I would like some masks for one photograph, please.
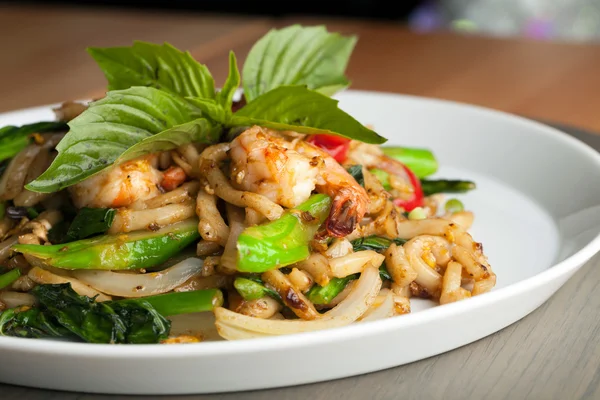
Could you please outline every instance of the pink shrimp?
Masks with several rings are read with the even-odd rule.
[[[366,213],[369,199],[365,189],[334,159],[326,152],[303,140],[303,136],[293,132],[278,132],[255,126],[245,131],[232,141],[230,153],[232,161],[232,180],[239,189],[258,193],[287,208],[293,208],[306,201],[314,190],[328,195],[334,200],[326,226],[329,235],[341,238],[351,233]]]

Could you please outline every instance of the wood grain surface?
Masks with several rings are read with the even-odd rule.
[[[397,24],[334,20],[321,21],[292,18],[274,21],[266,18],[207,15],[150,13],[57,8],[0,6],[0,47],[5,55],[0,63],[0,112],[71,99],[102,96],[106,81],[84,49],[88,46],[125,45],[136,39],[158,42],[167,41],[183,49],[189,49],[196,58],[210,67],[218,85],[225,80],[228,50],[233,48],[241,62],[253,43],[271,27],[297,22],[311,23],[326,22],[330,29],[359,35],[359,41],[348,70],[354,88],[413,94],[473,103],[541,119],[574,125],[600,133],[600,75],[596,72],[600,61],[600,46],[590,44],[580,45],[460,36],[448,33],[421,35],[409,32]],[[600,399],[600,256],[596,256],[543,306],[520,321],[497,333],[454,351],[397,368],[352,378],[298,387],[234,394],[168,397],[162,399],[343,399],[561,399]],[[119,399],[127,397],[90,395],[33,389],[0,384],[0,399]],[[600,139],[566,126],[562,128],[600,149]]]
[[[252,44],[270,28],[295,23],[325,23],[332,30],[359,35],[359,40],[348,69],[353,88],[393,92],[440,98],[476,104],[532,117],[560,122],[600,132],[600,114],[596,111],[600,100],[600,75],[596,72],[600,61],[600,44],[576,44],[460,35],[451,33],[419,34],[409,31],[396,22],[367,22],[333,19],[322,20],[291,17],[277,20],[257,17],[245,17],[181,13],[166,13],[86,8],[78,9],[52,7],[0,6],[0,47],[5,55],[0,64],[2,91],[0,98],[0,112],[66,100],[102,96],[105,86],[104,77],[84,49],[88,46],[126,45],[137,39],[158,42],[167,41],[182,49],[190,50],[197,59],[208,65],[218,85],[224,81],[227,71],[227,54],[230,49],[235,50],[241,65]]]

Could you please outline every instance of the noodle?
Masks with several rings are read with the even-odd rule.
[[[205,241],[218,243],[220,246],[225,247],[228,238],[230,234],[230,229],[225,223],[217,207],[217,198],[214,194],[210,194],[203,190],[199,190],[197,197],[196,208],[196,213],[200,219],[199,222],[198,229],[201,236]]]
[[[233,188],[224,174],[217,165],[225,159],[229,148],[229,144],[221,144],[212,146],[203,151],[200,157],[200,170],[203,176],[205,176],[216,195],[228,202],[239,207],[250,207],[261,213],[270,220],[278,219],[283,213],[283,208],[265,197],[256,193],[240,191]]]
[[[120,165],[120,173],[100,175],[75,190],[62,190],[52,194],[29,192],[23,186],[36,178],[49,166],[56,154],[52,148],[63,135],[46,135],[44,143],[29,145],[14,157],[0,180],[0,198],[15,208],[0,221],[0,263],[23,274],[0,291],[0,308],[22,305],[37,306],[35,297],[27,293],[37,285],[69,283],[76,293],[103,301],[119,298],[130,299],[206,290],[219,291],[224,307],[215,307],[215,328],[224,339],[246,339],[340,327],[356,322],[367,322],[411,313],[411,298],[426,298],[443,305],[485,293],[493,289],[497,280],[481,247],[467,231],[473,225],[474,213],[465,211],[435,215],[442,206],[441,195],[427,196],[421,203],[420,219],[414,219],[397,200],[400,192],[407,196],[407,181],[400,175],[394,175],[395,167],[388,158],[382,161],[379,147],[365,144],[351,146],[351,151],[361,150],[365,154],[348,156],[348,160],[364,160],[361,169],[364,187],[351,179],[342,165],[320,150],[313,154],[305,136],[255,127],[248,130],[253,136],[242,145],[235,141],[208,146],[191,143]],[[160,264],[133,271],[93,270],[88,265],[71,270],[56,267],[47,259],[13,252],[14,244],[46,245],[55,240],[49,233],[63,218],[62,208],[67,200],[82,208],[87,204],[116,209],[114,218],[102,234],[120,238],[121,233],[153,231],[197,216],[199,241]],[[240,236],[249,226],[258,231],[267,223],[285,232],[269,232],[266,237],[275,233],[276,243],[264,243],[265,258],[279,248],[301,256],[280,266],[288,254],[276,254],[274,266],[255,270],[240,268],[240,244],[252,234]],[[329,197],[326,212],[295,208],[316,192]],[[298,226],[273,223],[285,214],[301,227],[292,241],[284,239]],[[26,213],[20,206],[40,208],[41,212],[33,221],[14,213]],[[247,165],[235,157],[247,146],[252,146],[259,142],[258,151],[246,156]],[[390,176],[387,183],[371,169],[379,163]],[[282,162],[296,162],[298,170],[282,168]],[[286,181],[277,189],[275,182],[299,178],[295,186]],[[263,236],[254,237],[260,252]],[[254,186],[246,184],[245,179],[256,181]],[[109,250],[101,257],[112,257]],[[277,174],[269,180],[268,173]]]
[[[186,201],[188,202],[177,204],[170,204],[159,208],[144,210],[133,210],[127,209],[119,210],[108,233],[122,233],[145,229],[157,230],[161,227],[185,220],[196,215],[195,210],[195,205],[193,201]]]

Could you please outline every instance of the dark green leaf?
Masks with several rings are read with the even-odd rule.
[[[385,263],[380,266],[379,271],[380,278],[385,281],[386,280],[392,280],[392,278],[385,264]]]
[[[78,337],[60,324],[50,313],[44,312],[37,308],[18,308],[16,309],[10,309],[6,310],[0,314],[0,335],[28,338],[42,338],[51,337],[73,339]]]
[[[15,126],[6,126],[0,129],[0,161],[6,160],[13,157],[31,142],[29,136],[34,133],[40,133],[60,131],[63,130],[65,131],[69,128],[65,122],[52,122],[40,122],[32,124],[23,125],[19,127]]]
[[[337,107],[338,101],[302,86],[281,86],[262,95],[239,110],[234,114],[229,125],[234,126],[241,126],[258,125],[279,130],[292,130],[303,133],[314,134],[331,134],[345,137],[365,142],[378,144],[383,143],[387,140],[363,125],[351,116]]]
[[[39,212],[33,207],[28,207],[26,208],[27,212],[27,215],[29,219],[33,219],[39,216]]]
[[[344,37],[337,33],[328,33],[325,26],[303,27],[298,24],[278,30],[272,30],[268,33],[254,45],[247,57],[243,69],[243,85],[246,98],[250,101],[275,88],[285,85],[305,85],[325,94],[330,95],[350,84],[344,74],[351,54],[356,42],[356,36]]]
[[[48,235],[48,239],[51,244],[63,244],[69,241],[67,234],[70,224],[68,221],[64,220],[56,224],[49,230]]]
[[[472,181],[456,180],[448,180],[444,179],[438,180],[430,180],[422,179],[421,184],[423,191],[424,195],[427,196],[438,193],[463,193],[472,190],[476,188],[476,184]]]
[[[156,311],[145,299],[130,299],[97,303],[91,298],[79,295],[72,290],[71,286],[68,284],[38,285],[30,292],[39,300],[39,307],[31,309],[11,309],[4,311],[0,317],[0,334],[9,336],[30,337],[53,337],[72,338],[77,337],[86,342],[93,343],[157,343],[167,338],[170,330],[170,322]]]
[[[364,187],[364,182],[363,169],[362,165],[354,165],[347,168],[348,173],[362,186]]]
[[[183,52],[167,43],[161,45],[137,41],[130,47],[94,48],[89,48],[88,51],[98,64],[104,73],[109,83],[109,90],[116,90],[127,89],[134,86],[148,86],[167,91],[185,97],[215,98],[214,81],[206,66],[199,63],[187,52]]]
[[[126,90],[109,92],[105,98],[91,104],[89,108],[69,123],[70,130],[57,147],[59,153],[49,168],[39,177],[26,186],[28,190],[47,193],[57,191],[74,184],[109,167],[130,148],[147,138],[198,118],[200,111],[183,100],[166,92],[151,87],[133,87]]]
[[[116,213],[116,209],[104,208],[93,208],[83,207],[78,213],[72,222],[67,232],[67,240],[70,241],[80,240],[97,234],[101,234],[107,232],[111,226]]]
[[[357,239],[351,242],[353,247],[354,252],[355,251],[369,250],[380,251],[386,250],[392,243],[399,245],[403,245],[407,241],[399,238],[389,239],[384,237],[378,236],[370,236]]]

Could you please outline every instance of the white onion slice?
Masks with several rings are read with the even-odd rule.
[[[394,315],[395,308],[394,296],[392,291],[388,291],[383,302],[379,305],[375,307],[372,306],[361,318],[360,320],[364,322],[373,321],[381,319],[388,318]]]
[[[252,339],[273,336],[268,334],[257,332],[250,331],[242,328],[235,327],[219,321],[218,320],[215,324],[219,336],[225,339],[230,340]]]
[[[111,297],[99,292],[79,281],[79,280],[68,277],[60,276],[43,269],[36,266],[31,269],[28,274],[29,278],[39,284],[57,284],[70,283],[73,290],[80,295],[90,297],[98,296],[95,301],[99,302],[111,300]]]
[[[132,298],[141,297],[164,293],[170,291],[186,282],[187,280],[201,272],[203,264],[202,259],[191,257],[182,261],[163,271],[140,274],[127,272],[118,272],[99,270],[83,270],[71,271],[76,278],[98,290],[111,295]]]
[[[9,308],[13,308],[23,306],[34,306],[37,302],[36,298],[33,295],[26,293],[10,291],[0,292],[0,301],[5,304]]]
[[[326,313],[320,318],[310,321],[288,320],[272,320],[256,318],[243,315],[221,307],[214,310],[217,322],[242,330],[271,334],[287,334],[320,330],[344,326],[354,322],[368,310],[379,292],[382,282],[377,268],[367,267],[361,275],[351,293],[337,306]]]

